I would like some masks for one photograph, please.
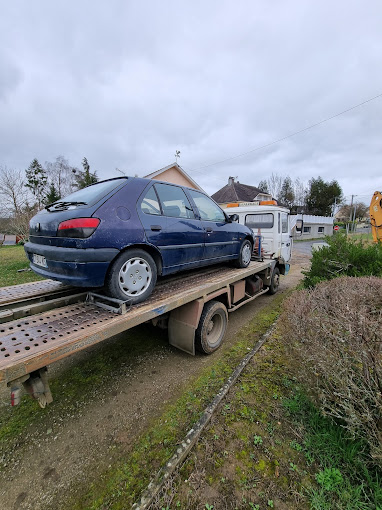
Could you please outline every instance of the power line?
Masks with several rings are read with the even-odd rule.
[[[382,93],[381,93],[358,104],[338,113],[304,128],[283,137],[263,145],[257,147],[248,151],[213,163],[194,169],[188,170],[189,171],[201,173],[200,171],[206,168],[227,162],[249,154],[254,152],[268,147],[285,140],[315,127],[331,120],[344,114],[368,103],[378,98],[382,97]]]

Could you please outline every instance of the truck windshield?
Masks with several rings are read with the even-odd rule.
[[[273,227],[274,223],[274,218],[273,213],[265,213],[263,214],[260,213],[256,214],[247,214],[245,220],[245,225],[252,229],[269,229]]]

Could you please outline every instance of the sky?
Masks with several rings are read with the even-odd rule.
[[[353,194],[368,202],[373,192],[382,189],[382,96],[318,126],[264,148],[255,150],[335,115],[382,93],[382,5],[380,1],[247,0],[133,1],[124,0],[94,1],[0,0],[0,167],[26,169],[34,157],[43,164],[63,154],[73,166],[80,167],[84,155],[99,178],[111,178],[122,174],[144,176],[174,162],[176,149],[180,151],[179,165],[210,195],[227,184],[229,175],[243,183],[256,186],[273,173],[305,181],[320,176],[326,181],[337,179],[347,199]]]

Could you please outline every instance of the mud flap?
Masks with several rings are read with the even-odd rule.
[[[198,326],[204,303],[203,299],[198,299],[171,311],[168,324],[168,330],[169,344],[191,355],[195,355],[195,332]]]

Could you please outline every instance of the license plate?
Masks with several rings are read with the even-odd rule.
[[[33,263],[42,267],[43,267],[47,268],[48,266],[47,265],[46,258],[43,256],[37,254],[33,254],[32,259]]]

